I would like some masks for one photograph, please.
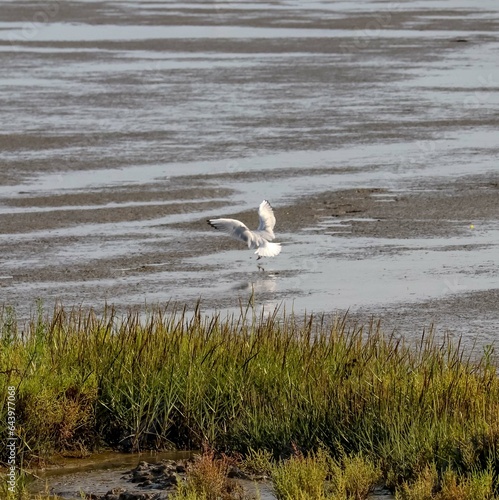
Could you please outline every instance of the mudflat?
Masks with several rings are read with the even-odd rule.
[[[77,2],[52,0],[43,5],[37,2],[3,2],[0,30],[0,102],[3,116],[0,134],[0,302],[16,307],[21,318],[27,316],[40,298],[48,308],[56,302],[102,308],[106,301],[122,308],[160,304],[172,300],[192,307],[199,298],[205,310],[233,310],[253,296],[257,308],[292,307],[298,312],[342,314],[347,310],[359,321],[381,316],[387,328],[413,338],[431,324],[482,345],[494,342],[498,319],[499,113],[499,75],[497,69],[499,7],[485,0],[451,8],[443,3],[425,10],[418,3],[372,4],[254,2],[250,4],[201,2],[186,5],[132,2]],[[267,198],[275,208],[277,241],[283,242],[282,254],[258,269],[251,251],[209,228],[205,219],[217,216],[234,217],[257,226],[256,207]]]

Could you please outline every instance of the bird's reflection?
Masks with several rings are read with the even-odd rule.
[[[239,283],[233,286],[233,289],[236,290],[252,292],[257,293],[272,293],[277,291],[277,281],[278,275],[271,273],[260,273],[252,279],[246,280]]]

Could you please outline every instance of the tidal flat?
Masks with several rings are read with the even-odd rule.
[[[404,336],[416,338],[434,323],[440,333],[451,332],[468,344],[492,345],[496,338],[498,287],[498,117],[499,101],[497,64],[499,12],[495,1],[424,4],[420,2],[221,2],[165,3],[124,1],[81,2],[52,0],[47,3],[4,1],[0,26],[0,100],[3,120],[0,126],[0,290],[3,302],[28,318],[38,297],[51,307],[56,303],[101,307],[105,302],[121,307],[161,304],[173,299],[193,309],[199,297],[210,311],[234,310],[254,292],[257,306],[270,310],[283,302],[296,312],[343,314],[347,310],[366,323],[373,314]],[[251,252],[210,232],[206,218],[238,217],[249,226],[257,225],[256,207],[268,198],[277,216],[276,234],[284,249],[278,259],[268,260],[265,274],[258,271]]]

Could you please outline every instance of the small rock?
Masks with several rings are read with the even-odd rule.
[[[131,481],[133,483],[138,483],[152,478],[152,474],[148,471],[135,471],[133,474]]]
[[[164,473],[170,469],[169,465],[167,464],[159,464],[161,465],[157,465],[152,468],[151,471],[154,474],[160,474]]]
[[[165,488],[174,486],[178,485],[178,480],[176,475],[172,474],[163,479],[162,482],[162,486]]]
[[[124,488],[113,488],[107,492],[103,498],[105,500],[119,500],[120,495],[126,491]]]
[[[164,485],[157,483],[150,482],[150,484],[146,486],[143,487],[146,489],[164,489]]]
[[[154,498],[158,498],[156,495],[147,493],[134,493],[125,491],[125,492],[120,494],[119,499],[120,500],[153,500]]]
[[[175,472],[180,473],[186,473],[187,471],[185,465],[181,464],[177,464],[175,468]]]

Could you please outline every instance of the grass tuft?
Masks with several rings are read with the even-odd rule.
[[[365,457],[361,454],[356,454],[349,456],[345,456],[340,459],[331,460],[331,481],[333,486],[334,498],[338,499],[365,500],[375,487],[381,481],[382,475],[381,470],[370,460]]]
[[[270,476],[272,472],[273,462],[273,458],[272,453],[268,450],[263,449],[257,450],[250,449],[245,456],[241,464],[243,469],[250,474],[255,475],[259,475]]]
[[[437,465],[433,464],[431,466],[427,466],[416,478],[412,483],[407,482],[403,483],[396,493],[396,500],[493,500],[498,498],[495,494],[495,487],[494,472],[489,468],[485,470],[472,472],[465,475],[459,474],[451,470],[447,470],[439,477],[436,466]]]
[[[381,479],[381,471],[370,461],[359,454],[348,456],[344,455],[339,459],[333,459],[328,452],[320,447],[317,452],[304,456],[302,452],[297,452],[288,459],[274,464],[271,471],[272,484],[276,497],[280,500],[304,499],[317,500],[365,500]]]
[[[275,495],[278,500],[322,500],[328,498],[326,490],[326,482],[329,472],[329,457],[322,449],[317,452],[305,457],[302,453],[298,453],[292,456],[287,460],[275,464],[272,470],[272,482]]]
[[[188,467],[186,480],[185,482],[179,481],[177,490],[173,497],[174,500],[240,500],[244,499],[242,487],[237,483],[228,478],[229,466],[229,461],[227,457],[216,458],[214,450],[207,450],[200,455],[196,456],[193,463]]]

